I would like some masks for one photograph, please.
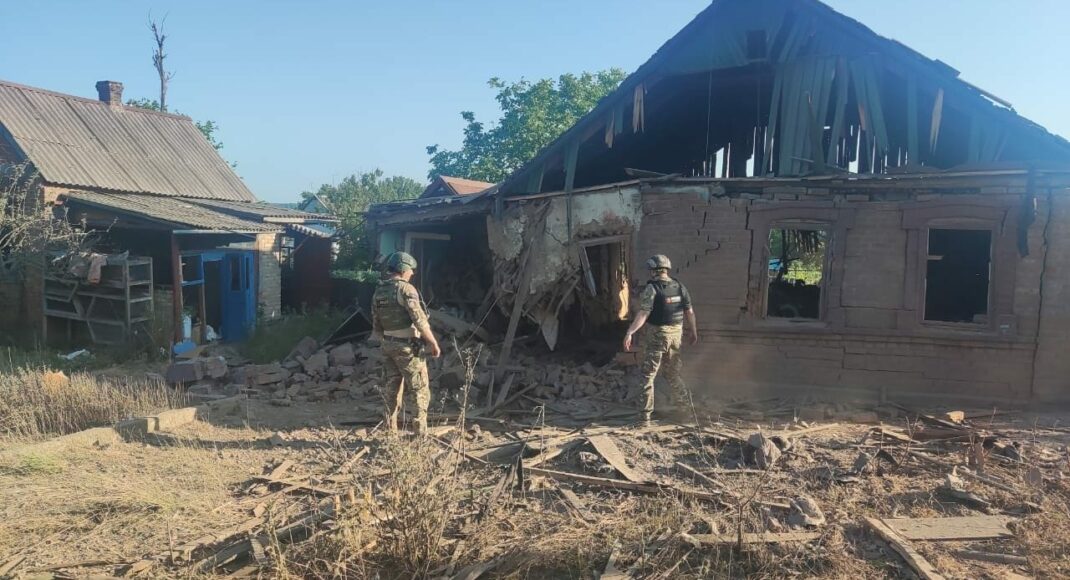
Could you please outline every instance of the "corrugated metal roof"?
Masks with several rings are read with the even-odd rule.
[[[150,111],[133,107],[113,107],[103,102],[16,84],[0,80],[0,123],[6,130],[48,183],[93,189],[183,197],[255,202],[255,197],[200,132],[188,117]]]
[[[322,222],[326,221],[333,222],[338,220],[333,217],[281,207],[264,202],[233,202],[229,201],[196,199],[190,201],[199,205],[243,217],[252,218],[260,220],[267,219],[278,221],[292,221],[296,222],[313,221]]]
[[[286,228],[300,234],[322,238],[333,238],[337,232],[333,226],[325,224],[298,224],[286,224]]]
[[[245,219],[195,203],[194,200],[171,197],[121,193],[69,192],[60,196],[69,204],[83,204],[173,225],[178,229],[184,229],[250,233],[283,231],[281,226],[256,220]]]

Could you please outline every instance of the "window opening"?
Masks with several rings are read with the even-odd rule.
[[[925,321],[972,323],[986,323],[988,316],[992,234],[990,230],[930,229],[928,233],[925,287]]]
[[[768,241],[769,257],[768,268],[767,317],[793,319],[821,319],[821,294],[825,274],[828,233],[822,229],[802,229],[774,228],[769,231]]]
[[[228,255],[230,276],[230,287],[231,291],[238,291],[242,290],[241,276],[242,276],[241,264],[239,255]]]

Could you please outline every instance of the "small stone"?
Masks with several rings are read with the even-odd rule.
[[[817,503],[813,498],[803,495],[791,501],[793,512],[788,516],[788,524],[795,526],[815,527],[825,525],[826,519],[822,511]]]
[[[866,473],[873,458],[874,457],[864,452],[860,452],[854,462],[852,470],[854,474],[861,474]]]
[[[319,346],[316,340],[307,336],[303,338],[296,344],[287,357],[289,359],[295,359],[299,357],[307,358],[313,354]]]
[[[748,444],[753,451],[754,463],[761,469],[769,469],[773,467],[780,458],[782,453],[776,444],[770,439],[760,432],[752,434],[748,438]]]
[[[329,362],[327,353],[319,352],[309,357],[304,361],[303,366],[306,373],[312,375],[325,371],[328,367]]]
[[[356,362],[356,355],[352,346],[350,343],[344,343],[330,350],[329,357],[329,364],[332,366],[353,366]]]

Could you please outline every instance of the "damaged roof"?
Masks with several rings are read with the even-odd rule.
[[[758,169],[753,175],[795,176],[833,171],[872,173],[921,165],[947,168],[967,163],[982,164],[1001,161],[1070,161],[1070,143],[1020,115],[1005,101],[959,78],[958,70],[877,33],[817,0],[714,0],[597,106],[502,183],[499,190],[508,195],[564,190],[621,180],[626,167],[666,173],[727,173],[726,177],[743,176],[748,161]],[[657,122],[678,110],[676,103],[701,101],[701,111],[668,129]],[[626,148],[644,135],[657,142],[641,154]],[[681,101],[655,100],[666,85],[679,92]],[[711,154],[725,148],[724,164],[711,170]],[[705,114],[714,97],[718,100],[712,118]],[[715,73],[725,90],[713,92]]]
[[[54,92],[0,80],[0,139],[6,138],[31,162],[47,183],[87,189],[181,197],[255,202],[255,197],[188,117],[127,106],[113,106],[101,101]]]
[[[282,225],[236,216],[229,213],[208,207],[201,201],[171,197],[123,193],[109,193],[76,191],[62,194],[61,198],[66,206],[77,208],[81,206],[92,209],[103,210],[108,213],[123,214],[179,230],[248,233],[266,233],[284,231]]]

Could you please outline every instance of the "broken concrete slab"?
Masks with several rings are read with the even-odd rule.
[[[351,343],[346,342],[339,345],[330,350],[328,357],[330,366],[353,366],[356,362],[356,354]]]
[[[318,352],[308,357],[303,363],[303,368],[307,374],[314,375],[325,371],[329,365],[329,361],[328,354],[324,352]]]
[[[319,346],[318,342],[314,339],[312,337],[306,336],[297,343],[286,357],[287,359],[306,358],[315,353]]]
[[[190,383],[201,380],[205,377],[205,363],[201,360],[186,360],[176,362],[170,365],[165,373],[165,378],[169,383],[174,384]]]

